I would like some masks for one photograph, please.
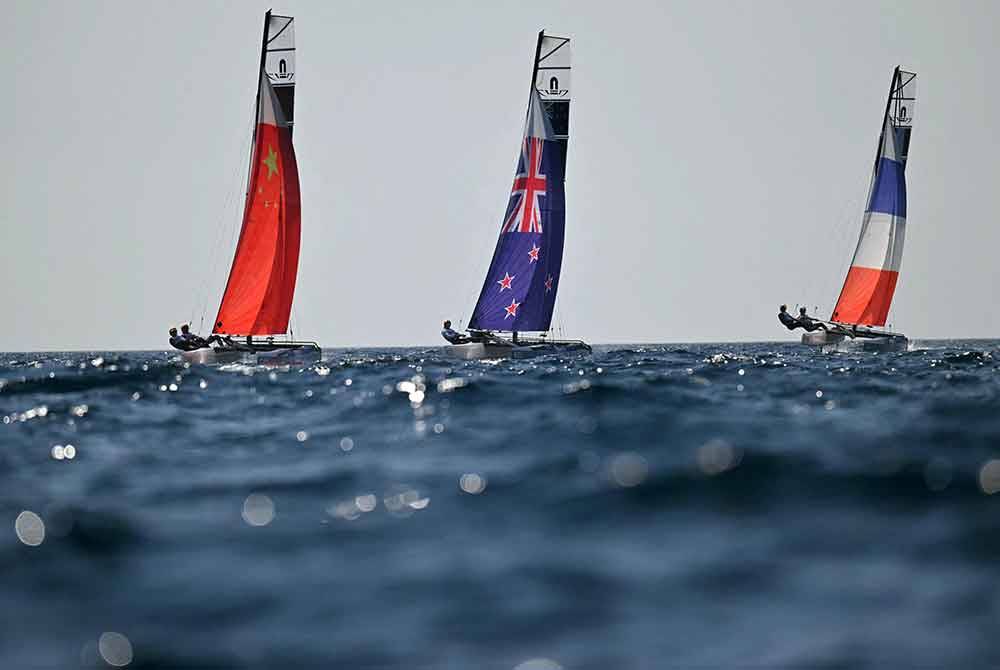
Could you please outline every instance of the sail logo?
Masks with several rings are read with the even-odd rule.
[[[561,89],[558,78],[559,77],[553,76],[549,79],[547,87],[541,86],[543,87],[535,86],[542,98],[551,98],[564,97],[569,93],[569,89]]]
[[[288,84],[293,82],[294,78],[294,71],[292,67],[294,65],[294,61],[290,64],[286,58],[280,58],[275,68],[273,62],[269,62],[266,71],[267,77],[272,83],[279,84]]]
[[[503,225],[503,232],[542,233],[542,214],[538,197],[547,195],[547,177],[541,171],[544,140],[536,137],[526,137],[523,142],[519,170],[512,187],[509,213]]]

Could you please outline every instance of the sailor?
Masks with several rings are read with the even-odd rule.
[[[209,347],[213,343],[217,343],[223,346],[232,346],[233,344],[229,338],[217,335],[211,335],[206,339],[190,332],[189,324],[183,324],[181,327],[181,338],[187,342],[190,350]]]
[[[187,324],[182,324],[180,338],[187,344],[187,350],[192,350],[207,347],[207,343],[204,339],[190,332],[189,325]]]
[[[443,323],[443,328],[441,332],[442,337],[453,344],[461,344],[469,342],[469,338],[459,333],[451,328],[452,324],[450,320],[445,320]]]
[[[827,331],[826,325],[818,321],[813,319],[806,314],[806,307],[800,307],[798,321],[807,332],[811,332],[820,329]]]
[[[186,341],[178,335],[177,327],[173,327],[169,329],[169,341],[170,345],[179,350],[185,351],[189,349]]]
[[[170,335],[169,342],[173,347],[182,351],[190,351],[195,350],[207,345],[202,343],[205,341],[187,332],[178,333],[176,328],[170,328],[168,331]],[[182,326],[183,332],[187,326]]]
[[[794,330],[802,325],[799,321],[787,313],[787,305],[780,305],[778,317],[780,322],[789,330]]]

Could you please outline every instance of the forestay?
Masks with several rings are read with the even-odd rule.
[[[830,320],[842,323],[875,326],[885,326],[900,271],[906,224],[906,193],[905,170],[914,113],[916,75],[896,68],[893,74],[860,237],[847,277]]]

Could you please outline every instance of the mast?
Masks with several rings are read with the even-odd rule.
[[[544,29],[539,31],[537,39],[536,48],[534,59],[530,86],[529,91],[528,106],[527,113],[530,113],[532,98],[536,89],[536,83],[542,44],[544,37]]]
[[[526,109],[526,125],[530,123],[530,117],[532,112],[532,108],[535,103],[536,91],[536,84],[539,62],[544,35],[544,28],[538,33],[529,91],[528,103]],[[517,344],[518,338],[518,330],[512,330],[513,341]]]
[[[259,67],[257,73],[257,86],[253,119],[254,120],[251,147],[251,151],[249,159],[246,197],[249,198],[250,186],[250,175],[254,166],[254,154],[256,149],[257,129],[260,109],[261,89],[261,76],[264,71],[270,19],[271,15],[271,8],[265,14],[263,24],[259,63]]]
[[[885,135],[886,121],[889,117],[893,97],[899,78],[900,67],[897,65],[894,69],[887,97],[882,125],[873,164],[872,176],[872,180],[874,180],[882,150],[883,143],[885,139]]]

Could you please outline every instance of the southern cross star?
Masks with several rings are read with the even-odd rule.
[[[503,279],[496,282],[500,285],[500,293],[505,289],[512,290],[512,286],[511,281],[517,276],[511,276],[505,272],[505,276]]]

